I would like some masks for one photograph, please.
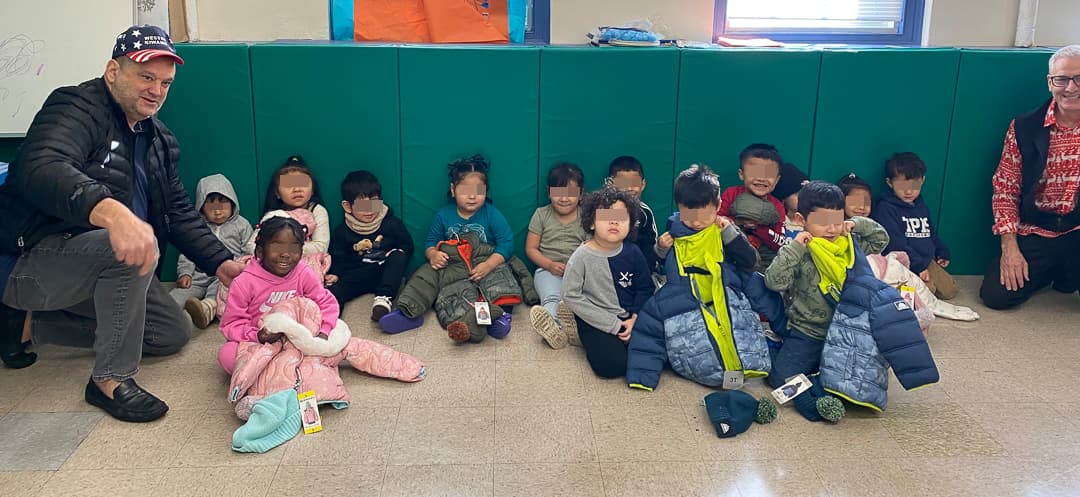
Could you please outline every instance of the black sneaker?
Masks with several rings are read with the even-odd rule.
[[[6,367],[13,369],[21,369],[31,365],[37,360],[37,354],[25,351],[27,344],[22,342],[23,329],[26,316],[26,311],[16,309],[0,304],[0,359]]]
[[[153,395],[140,388],[133,379],[128,379],[121,382],[114,391],[112,399],[108,398],[91,378],[85,389],[85,399],[87,403],[100,408],[116,419],[129,422],[147,422],[156,420],[165,415],[169,408],[165,403]]]

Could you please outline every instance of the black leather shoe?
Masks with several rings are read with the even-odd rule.
[[[13,369],[19,369],[27,367],[33,364],[37,358],[37,354],[26,352],[26,344],[22,342],[22,337],[26,311],[19,310],[0,304],[0,359],[6,367]]]
[[[149,422],[160,418],[166,414],[168,407],[164,402],[153,395],[140,388],[133,379],[124,380],[114,390],[112,399],[108,398],[98,387],[92,379],[88,383],[85,390],[85,399],[87,403],[100,408],[116,419],[129,422]]]

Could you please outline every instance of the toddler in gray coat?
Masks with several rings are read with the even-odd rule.
[[[225,175],[216,174],[201,178],[196,189],[196,208],[206,221],[211,230],[236,258],[245,254],[244,249],[246,241],[251,237],[253,230],[249,222],[239,214],[239,206],[234,188]],[[176,288],[169,293],[173,298],[191,317],[194,325],[201,329],[208,327],[216,315],[216,297],[219,285],[218,277],[197,270],[193,262],[182,255],[178,259]]]

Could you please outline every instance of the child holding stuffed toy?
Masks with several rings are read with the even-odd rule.
[[[391,311],[393,299],[397,297],[408,262],[413,255],[414,243],[403,223],[383,201],[380,181],[372,172],[362,170],[350,172],[341,183],[342,205],[344,212],[344,222],[336,228],[331,238],[330,251],[332,263],[326,279],[331,291],[341,306],[365,293],[374,293],[371,315],[371,321],[377,321]]]

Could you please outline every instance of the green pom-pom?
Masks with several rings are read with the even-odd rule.
[[[755,418],[756,422],[760,424],[767,424],[773,422],[777,416],[777,406],[769,400],[765,398],[760,398]]]
[[[820,398],[816,401],[816,407],[819,414],[827,421],[835,423],[845,416],[846,410],[841,401],[837,397],[827,395]]]

